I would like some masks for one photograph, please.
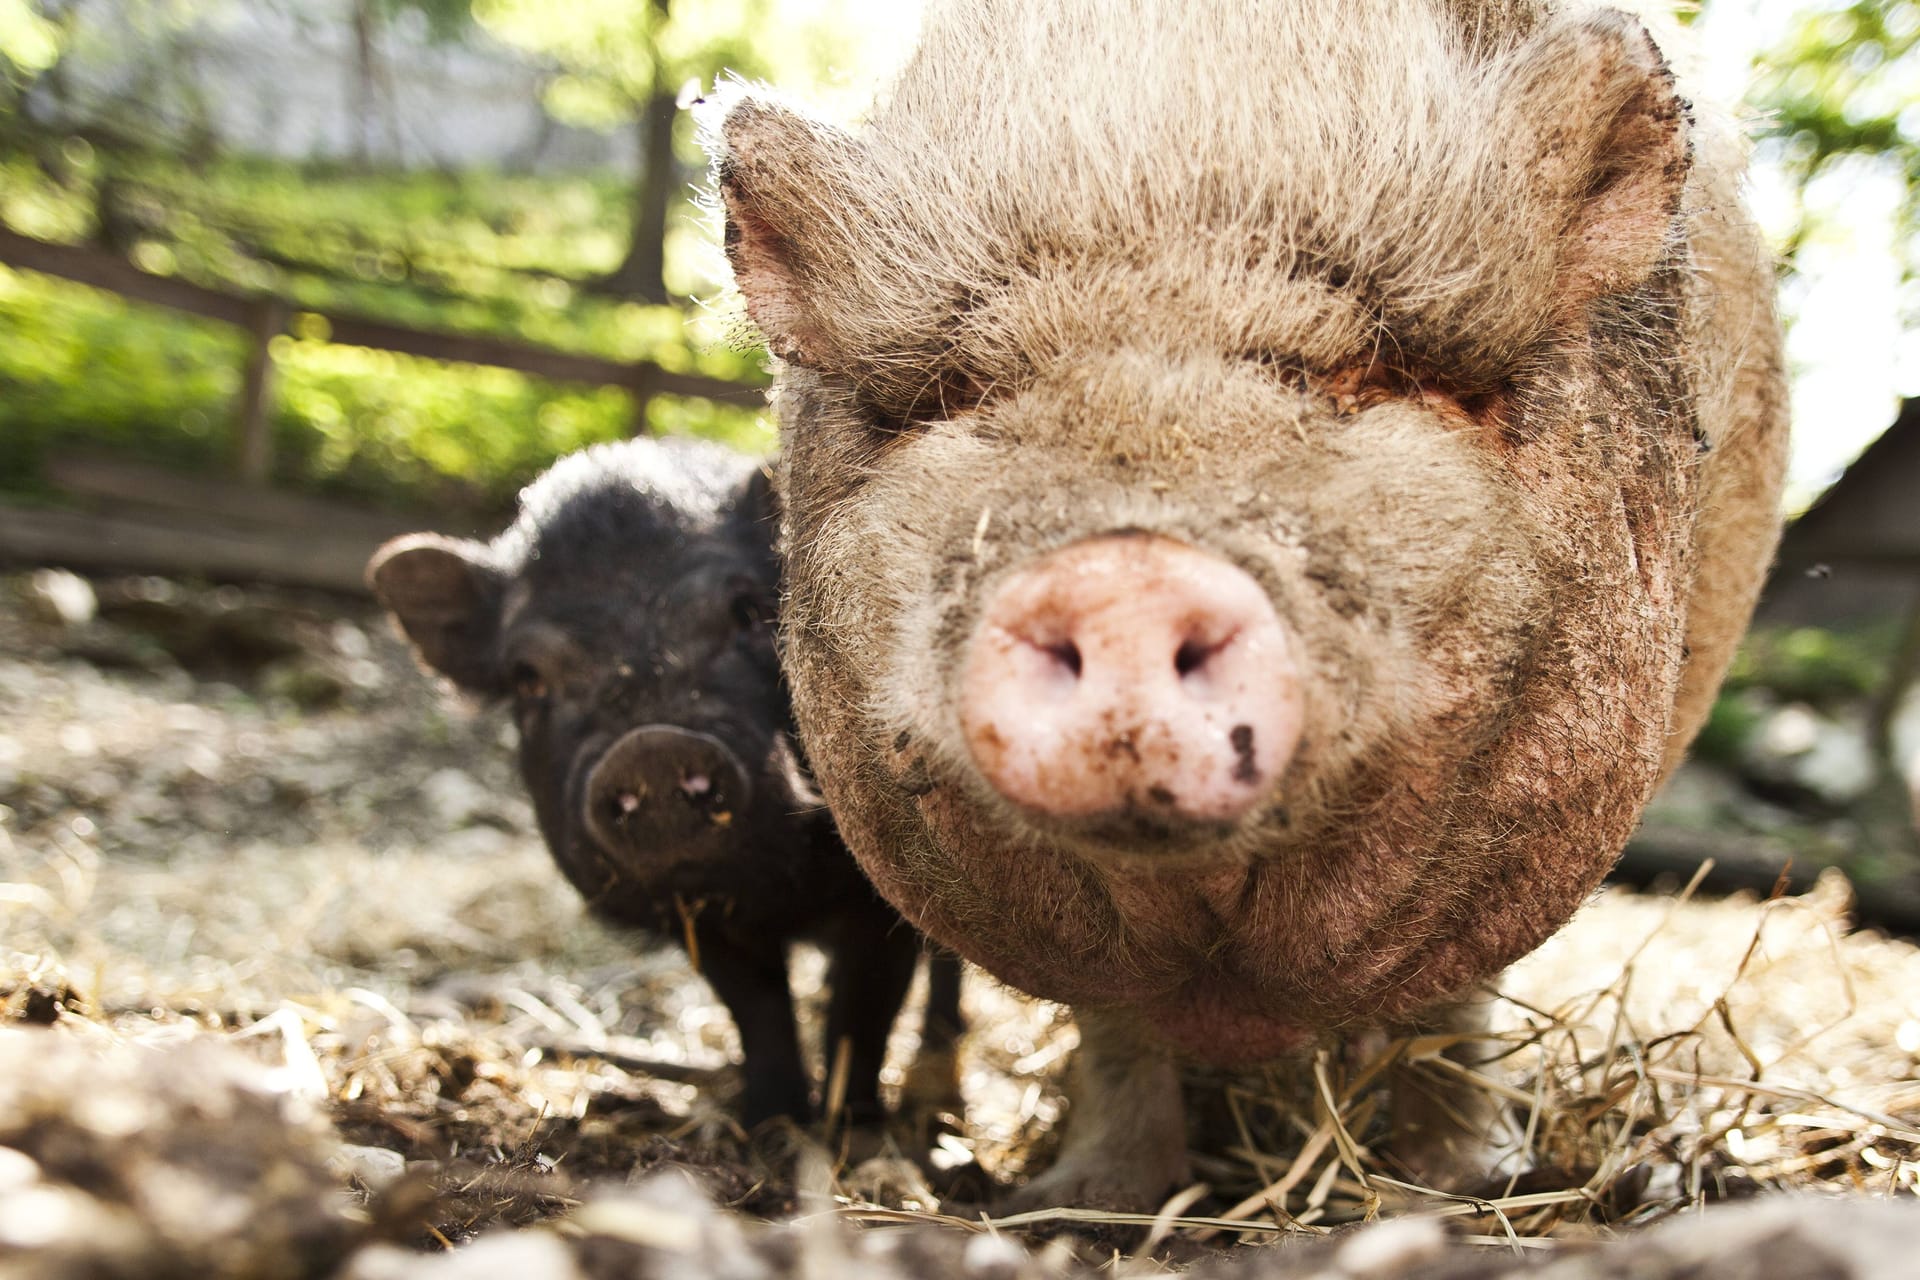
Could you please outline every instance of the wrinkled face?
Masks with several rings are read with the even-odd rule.
[[[844,836],[882,892],[928,933],[1023,989],[1071,1002],[1136,1004],[1173,1040],[1218,1056],[1258,1056],[1318,1027],[1398,1014],[1469,985],[1537,945],[1591,891],[1635,820],[1657,769],[1680,660],[1691,541],[1692,395],[1676,351],[1683,278],[1672,255],[1687,145],[1671,82],[1645,34],[1617,15],[1578,20],[1470,55],[1440,28],[1398,50],[1329,5],[1292,8],[1275,58],[1208,82],[1237,126],[1277,132],[1228,157],[1205,118],[1178,137],[1189,81],[1140,71],[1138,92],[1113,100],[1114,68],[1080,72],[1074,27],[1093,7],[1013,6],[985,56],[973,28],[935,29],[868,134],[853,139],[749,98],[728,114],[719,173],[732,262],[750,310],[781,357],[788,657],[803,737]],[[1147,5],[1165,31],[1128,49],[1204,45],[1199,62],[1240,57],[1249,33],[1205,8]],[[1003,100],[1077,75],[1089,95],[1053,133]],[[1341,57],[1281,58],[1290,37]]]
[[[1641,487],[1615,469],[1632,440],[1596,425],[1650,420],[1650,391],[1588,366],[1541,375],[1607,408],[1574,414],[1547,408],[1546,387],[1517,386],[1515,400],[1540,405],[1524,419],[1483,420],[1444,395],[1303,388],[1229,352],[1165,363],[1119,347],[992,403],[903,433],[880,429],[845,388],[798,377],[791,401],[788,653],[806,737],[842,830],[876,882],[925,929],[1020,987],[1072,1001],[1168,1001],[1154,1016],[1166,1028],[1202,1011],[1192,1039],[1216,1047],[1245,1031],[1241,1012],[1210,1014],[1200,992],[1242,992],[1264,1013],[1322,1026],[1380,1007],[1430,974],[1427,1000],[1524,954],[1591,890],[1633,823],[1657,767],[1679,654],[1684,556],[1663,480]],[[1626,505],[1658,502],[1664,509],[1636,521]],[[1655,447],[1690,455],[1684,431]]]
[[[825,638],[805,626],[811,601],[857,622],[819,630],[866,637],[865,645],[826,639],[862,692],[891,780],[934,785],[946,803],[922,806],[936,825],[961,807],[1000,844],[1117,867],[1223,864],[1312,846],[1368,795],[1385,763],[1444,724],[1448,750],[1472,750],[1476,708],[1504,698],[1540,610],[1539,558],[1553,541],[1480,461],[1474,424],[1419,402],[1391,396],[1344,413],[1230,354],[1191,358],[1176,369],[1121,348],[978,411],[880,442],[855,410],[812,417],[804,430],[832,445],[795,447],[789,471],[798,492],[850,471],[871,476],[816,528],[793,527],[794,649],[802,655]],[[846,465],[862,449],[876,457],[871,468]],[[963,845],[959,832],[935,833],[943,847]]]

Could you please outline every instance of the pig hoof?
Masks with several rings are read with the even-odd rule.
[[[1131,1168],[1102,1161],[1065,1159],[1008,1196],[999,1207],[1002,1214],[1017,1214],[1056,1208],[1079,1208],[1138,1213],[1152,1212],[1172,1193],[1185,1174],[1184,1167],[1177,1175],[1153,1168]]]
[[[1392,1141],[1388,1154],[1411,1182],[1438,1191],[1460,1194],[1478,1194],[1498,1186],[1529,1169],[1522,1130],[1505,1108],[1482,1106],[1470,1117],[1471,1129],[1462,1129],[1457,1115],[1405,1127]]]

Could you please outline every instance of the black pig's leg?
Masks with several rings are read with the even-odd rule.
[[[713,929],[696,925],[693,934],[698,950],[698,969],[733,1016],[742,1043],[744,1087],[742,1120],[749,1129],[770,1118],[782,1115],[804,1123],[810,1115],[808,1081],[800,1055],[784,945],[745,946]]]
[[[921,1053],[951,1053],[965,1027],[960,1005],[964,963],[956,954],[936,945],[930,945],[927,950],[928,991],[921,1038]]]
[[[916,934],[889,910],[877,906],[860,910],[844,918],[835,933],[829,979],[831,992],[827,1021],[826,1055],[830,1074],[845,1054],[845,1095],[842,1113],[847,1122],[863,1125],[885,1117],[879,1094],[879,1078],[891,1027],[909,988],[921,945]]]
[[[923,1017],[920,1046],[902,1090],[902,1111],[923,1126],[937,1123],[944,1113],[960,1113],[964,1107],[959,1082],[958,1041],[965,1028],[960,1006],[964,963],[956,954],[931,943],[927,947],[928,994]]]

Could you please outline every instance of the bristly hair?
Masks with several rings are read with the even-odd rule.
[[[1155,350],[1224,346],[1284,369],[1329,372],[1371,352],[1445,379],[1451,393],[1483,394],[1511,378],[1565,309],[1554,259],[1568,195],[1515,161],[1514,136],[1553,128],[1512,107],[1513,76],[1555,75],[1518,65],[1542,7],[1517,0],[1367,0],[1363,5],[1172,5],[1148,0],[933,0],[917,52],[855,136],[821,131],[811,166],[778,194],[831,234],[813,238],[791,265],[812,295],[813,317],[858,376],[876,420],[904,423],[947,416],[1123,330],[1148,326]],[[1684,222],[1675,208],[1668,250],[1683,261]],[[1286,67],[1287,101],[1275,110],[1272,68]],[[1703,158],[1717,169],[1728,161],[1716,140]],[[735,177],[720,146],[721,186]]]
[[[660,526],[670,512],[675,528],[715,526],[729,515],[743,480],[759,463],[723,446],[700,439],[635,439],[596,445],[562,458],[521,492],[517,520],[492,543],[491,552],[499,568],[514,573],[531,557],[557,554],[565,560],[567,548],[619,546],[619,536]]]

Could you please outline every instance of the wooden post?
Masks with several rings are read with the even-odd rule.
[[[1902,762],[1896,760],[1893,725],[1904,696],[1920,674],[1920,596],[1915,596],[1908,605],[1900,637],[1888,670],[1872,697],[1869,708],[1869,738],[1875,759],[1884,776],[1900,776]]]
[[[646,416],[651,402],[659,390],[658,367],[648,363],[640,363],[631,367],[627,385],[633,404],[633,412],[631,434],[637,437],[651,433]]]
[[[239,477],[248,483],[264,485],[268,481],[272,458],[271,425],[274,372],[270,341],[284,331],[289,318],[288,304],[277,298],[263,298],[253,304],[247,328],[253,344],[249,352],[238,408],[235,444],[235,466]]]

